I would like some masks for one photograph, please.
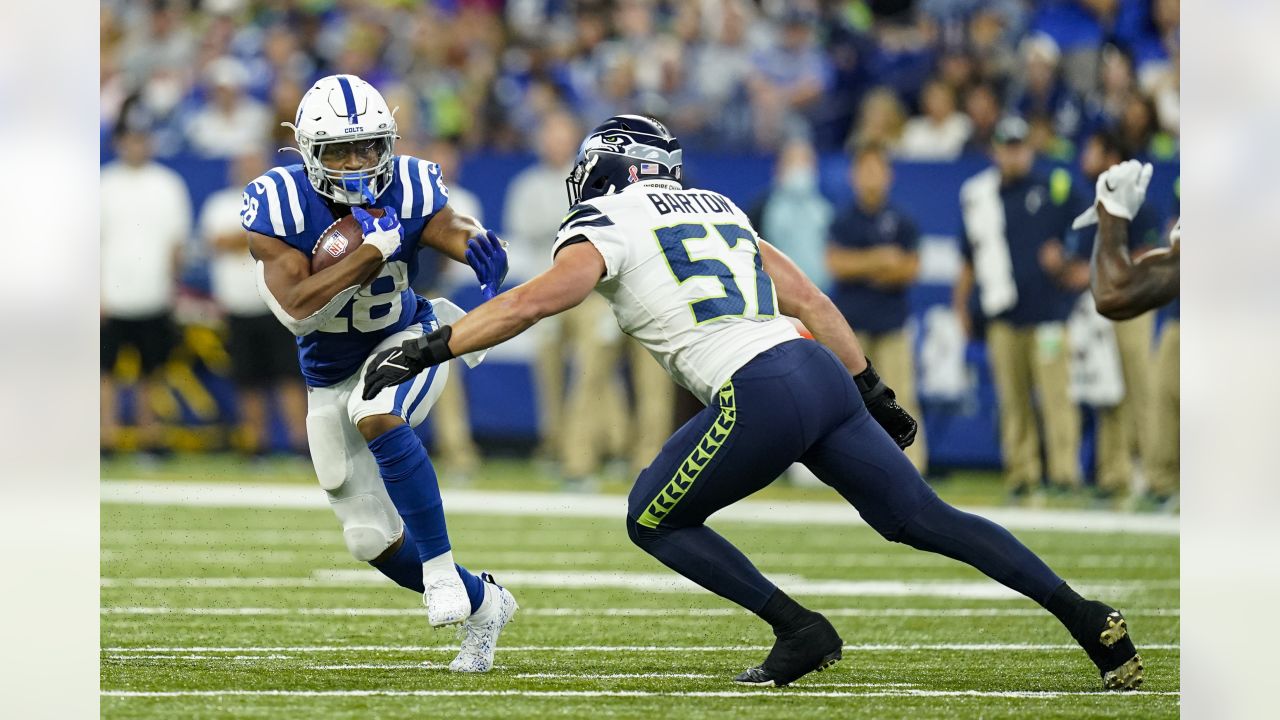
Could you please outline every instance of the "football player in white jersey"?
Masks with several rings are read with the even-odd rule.
[[[655,119],[626,115],[609,118],[584,140],[568,184],[571,207],[555,240],[553,267],[538,277],[486,303],[461,320],[379,353],[365,374],[365,393],[374,393],[458,355],[503,342],[544,318],[575,306],[595,289],[610,302],[622,330],[642,343],[678,382],[700,397],[708,406],[676,432],[637,480],[628,500],[627,533],[637,545],[683,576],[757,614],[772,626],[777,641],[763,663],[736,676],[739,683],[782,686],[840,659],[844,643],[827,618],[800,605],[764,577],[739,550],[704,524],[708,516],[766,486],[794,462],[801,462],[849,501],[872,527],[888,539],[964,561],[1042,605],[1065,625],[1098,667],[1106,688],[1129,689],[1141,683],[1143,669],[1121,614],[1103,603],[1083,599],[1008,531],[983,518],[954,509],[935,495],[900,449],[912,443],[917,426],[880,379],[838,309],[784,255],[758,237],[743,212],[722,194],[681,186],[682,154],[678,141]],[[785,315],[801,320],[817,341],[802,339]]]
[[[484,672],[491,668],[497,635],[518,608],[513,596],[486,574],[475,575],[453,561],[436,475],[422,443],[412,429],[424,420],[448,380],[447,364],[410,383],[384,393],[362,393],[362,369],[374,352],[420,336],[463,313],[455,305],[421,298],[409,287],[417,270],[418,246],[429,246],[473,268],[486,296],[495,295],[506,273],[505,249],[493,233],[448,206],[448,191],[436,163],[392,154],[397,132],[393,112],[375,88],[354,75],[333,75],[318,80],[301,99],[293,126],[302,163],[271,169],[245,187],[241,216],[257,266],[259,291],[274,314],[297,337],[299,365],[308,388],[307,435],[317,477],[342,525],[348,551],[402,586],[422,594],[431,626],[464,624],[462,650],[449,667],[456,672]],[[313,273],[311,258],[328,226],[351,214],[361,224],[363,243],[330,266]],[[376,204],[383,212],[378,218],[366,210]]]

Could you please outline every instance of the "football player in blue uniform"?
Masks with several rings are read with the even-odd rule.
[[[449,667],[459,672],[485,672],[491,668],[496,637],[517,608],[514,597],[486,574],[474,575],[453,561],[436,474],[413,428],[423,421],[448,379],[448,367],[442,364],[413,382],[365,398],[361,371],[375,353],[439,328],[438,310],[446,321],[463,313],[447,301],[426,301],[409,287],[417,269],[418,246],[428,246],[473,268],[487,298],[497,294],[508,270],[503,242],[469,217],[455,213],[448,204],[448,190],[435,163],[393,153],[397,127],[392,112],[377,90],[356,76],[336,75],[320,79],[304,94],[292,125],[303,163],[269,170],[245,188],[241,217],[257,265],[259,290],[276,317],[296,336],[301,370],[308,388],[307,438],[318,480],[341,524],[346,545],[355,558],[369,563],[402,586],[422,593],[432,627],[463,623],[466,631],[461,652]],[[325,229],[348,214],[356,216],[364,243],[333,264],[313,274],[312,255]],[[365,209],[375,206],[384,211],[378,218]]]
[[[802,462],[853,505],[872,528],[890,540],[963,561],[1042,605],[1063,623],[1096,664],[1107,689],[1132,689],[1142,682],[1143,668],[1121,614],[1106,604],[1084,599],[1007,530],[981,517],[957,510],[938,498],[901,450],[913,442],[917,426],[875,371],[839,310],[787,257],[757,236],[745,214],[722,194],[682,186],[682,149],[663,125],[649,118],[627,115],[610,118],[585,138],[568,184],[571,207],[554,242],[552,269],[476,309],[463,319],[383,351],[367,368],[365,393],[371,397],[461,353],[473,352],[512,338],[541,319],[577,305],[594,289],[608,300],[622,329],[646,347],[672,376],[708,406],[675,433],[638,478],[629,498],[626,532],[638,546],[681,575],[757,614],[773,628],[777,641],[761,665],[745,670],[736,681],[756,685],[784,685],[841,659],[843,641],[827,618],[800,605],[762,575],[743,553],[705,524],[709,515],[765,487],[794,462]],[[802,339],[786,315],[800,319],[817,340]]]

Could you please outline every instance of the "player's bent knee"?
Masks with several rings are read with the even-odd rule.
[[[648,552],[655,543],[666,535],[668,531],[658,528],[653,528],[640,524],[637,518],[629,515],[626,520],[628,536],[635,545]]]
[[[382,555],[396,541],[387,537],[384,529],[369,527],[350,527],[343,530],[344,540],[349,551],[356,560],[363,562],[372,562]]]
[[[331,501],[331,505],[343,526],[343,537],[349,551],[355,559],[366,563],[375,560],[397,541],[403,533],[401,522],[393,507],[388,507],[389,503],[373,495],[365,494]]]
[[[368,443],[385,433],[395,429],[406,422],[401,417],[391,414],[377,414],[367,416],[358,420],[356,424],[358,430]]]

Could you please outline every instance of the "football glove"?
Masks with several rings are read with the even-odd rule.
[[[852,377],[870,414],[886,431],[896,444],[902,449],[909,447],[914,441],[918,428],[916,420],[897,403],[895,393],[881,379],[868,358],[866,370]]]
[[[1101,203],[1110,215],[1131,221],[1143,203],[1153,172],[1153,166],[1149,163],[1141,163],[1136,160],[1129,160],[1113,166],[1099,176],[1096,185],[1096,200],[1093,206],[1074,219],[1071,229],[1079,229],[1098,223],[1097,203]]]
[[[370,244],[379,250],[385,262],[399,251],[402,246],[404,238],[403,228],[392,207],[383,208],[384,215],[376,218],[361,207],[352,207],[352,214],[360,224],[364,244]]]
[[[493,298],[499,293],[508,271],[508,262],[505,242],[499,239],[491,229],[483,235],[476,235],[469,240],[465,256],[479,281],[483,297],[487,300]]]
[[[446,362],[455,356],[449,348],[452,329],[450,325],[444,325],[428,334],[404,341],[400,346],[387,349],[375,355],[366,368],[362,398],[367,401],[372,399],[382,390],[409,380],[427,368]]]

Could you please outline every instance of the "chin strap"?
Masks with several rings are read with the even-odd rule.
[[[339,292],[324,306],[307,317],[299,319],[287,312],[273,295],[265,280],[265,264],[258,260],[256,276],[259,294],[277,319],[293,334],[298,337],[307,335],[319,329],[335,317],[359,289],[360,286],[352,286]]]

